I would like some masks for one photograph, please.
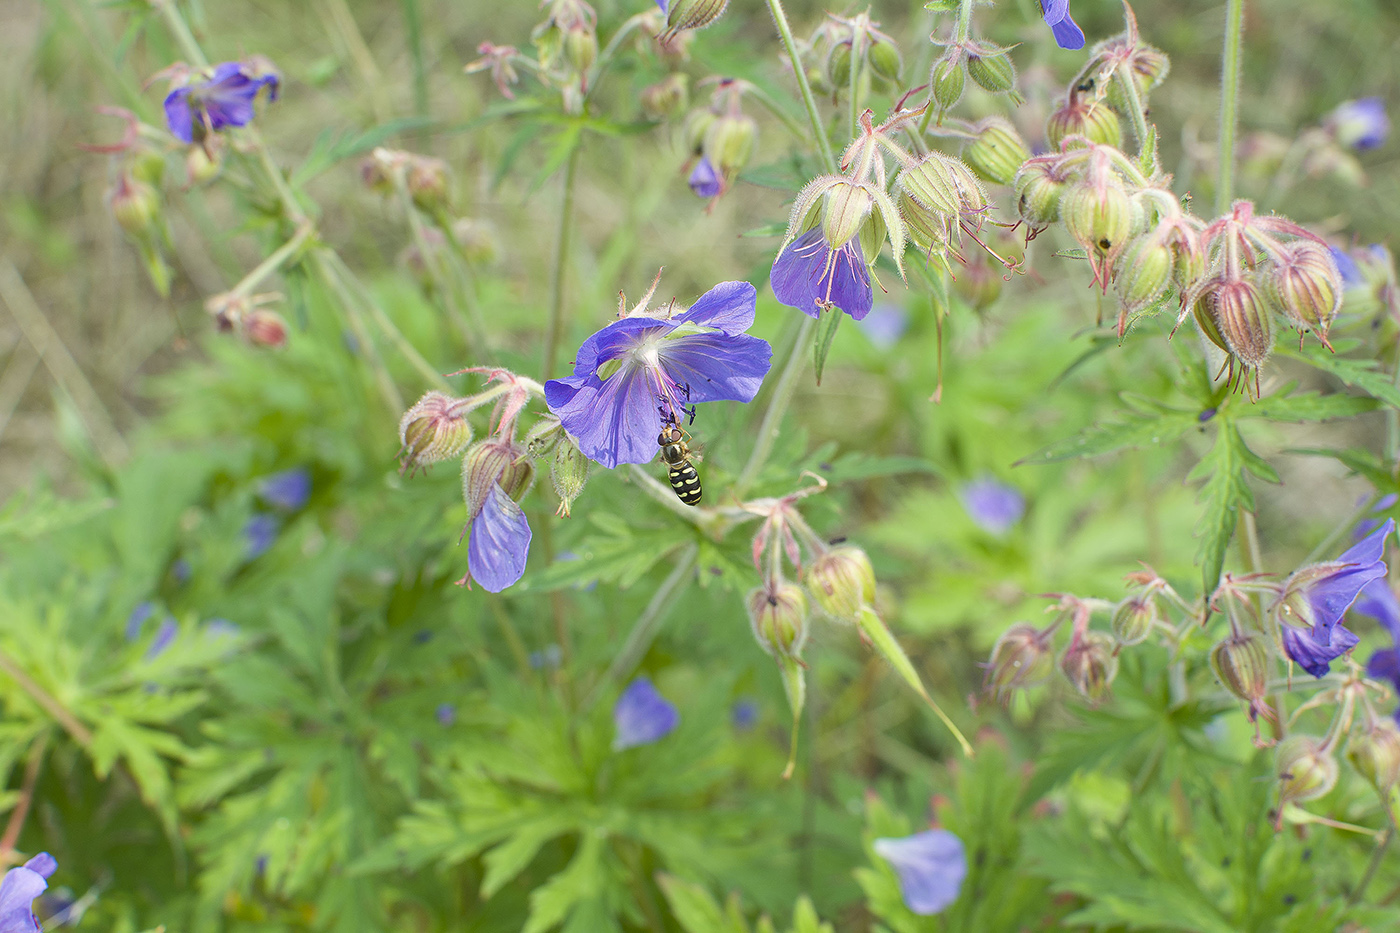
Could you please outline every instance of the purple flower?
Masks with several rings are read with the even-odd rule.
[[[689,186],[696,196],[703,198],[713,198],[721,194],[723,190],[723,181],[708,158],[702,156],[695,165],[688,179]]]
[[[144,657],[147,662],[153,660],[166,650],[173,641],[179,631],[178,625],[173,617],[166,615],[158,629],[155,637],[146,652]]]
[[[192,143],[205,137],[207,133],[231,126],[242,127],[254,118],[253,101],[264,86],[269,88],[268,101],[276,101],[279,88],[279,78],[275,73],[257,74],[249,62],[225,62],[216,66],[206,80],[195,81],[173,90],[166,97],[164,105],[168,125],[172,134],[184,143]]]
[[[532,533],[523,510],[502,488],[499,483],[492,483],[480,511],[471,522],[468,558],[470,576],[489,592],[498,593],[518,581],[525,570]]]
[[[1382,559],[1386,543],[1395,528],[1395,521],[1388,519],[1383,526],[1343,553],[1338,560],[1311,565],[1295,571],[1288,579],[1276,605],[1285,653],[1314,677],[1323,677],[1330,669],[1330,662],[1355,647],[1358,637],[1340,624],[1344,614],[1367,585],[1386,576],[1388,570]]]
[[[154,613],[155,608],[153,603],[149,601],[143,601],[135,606],[129,615],[125,628],[125,637],[128,642],[134,642],[139,638],[144,624]]]
[[[740,699],[734,703],[731,709],[731,724],[737,731],[746,732],[750,730],[756,725],[759,715],[759,706],[753,699]]]
[[[775,260],[770,273],[770,282],[775,296],[784,304],[802,311],[812,317],[819,317],[821,308],[833,304],[859,322],[869,313],[874,302],[870,275],[858,237],[854,236],[838,247],[832,247],[825,238],[822,226],[817,226],[800,235],[783,249]]]
[[[905,333],[908,325],[908,314],[903,305],[890,301],[883,301],[874,305],[870,313],[861,320],[862,329],[867,337],[876,348],[883,351],[891,350]]]
[[[1345,287],[1349,288],[1364,285],[1365,280],[1357,264],[1348,251],[1330,245],[1329,250],[1339,270]]]
[[[1044,20],[1051,28],[1058,46],[1063,49],[1070,50],[1082,49],[1085,44],[1085,35],[1069,15],[1069,0],[1040,0]]]
[[[1378,577],[1364,586],[1353,607],[1355,611],[1371,617],[1380,622],[1395,639],[1400,640],[1400,603],[1386,578]]]
[[[983,531],[999,537],[1007,533],[1022,518],[1025,508],[1024,498],[1018,490],[989,477],[984,477],[964,486],[959,495],[966,512]]]
[[[955,901],[967,872],[967,864],[962,841],[950,831],[938,829],[925,831],[903,838],[882,838],[874,840],[873,847],[875,853],[890,863],[898,876],[902,898],[909,910],[920,915],[938,914]]]
[[[618,698],[613,711],[615,735],[612,747],[615,752],[636,746],[654,743],[674,730],[679,724],[678,710],[658,692],[649,679],[643,676],[633,680]]]
[[[284,511],[293,512],[302,508],[308,500],[311,492],[311,479],[309,471],[301,467],[297,467],[274,474],[263,479],[259,484],[258,491],[263,500],[269,504]]]
[[[56,871],[57,863],[50,854],[44,852],[36,855],[21,866],[9,870],[0,881],[0,933],[41,933],[42,929],[32,911],[32,902],[47,889],[47,878]]]
[[[1369,97],[1342,103],[1327,117],[1326,125],[1334,132],[1339,143],[1358,150],[1377,148],[1386,141],[1390,128],[1390,122],[1381,97]]]
[[[451,726],[455,722],[456,716],[456,709],[454,704],[445,702],[437,707],[435,711],[435,717],[439,724],[445,727]]]
[[[587,457],[610,469],[621,463],[647,463],[656,455],[664,410],[668,419],[680,422],[694,403],[723,400],[748,402],[754,397],[771,365],[771,347],[763,340],[744,334],[754,321],[756,290],[747,282],[718,283],[683,314],[673,318],[636,314],[615,321],[586,340],[578,352],[572,377],[548,381],[544,388],[547,403]]]
[[[255,514],[249,518],[243,529],[243,536],[245,540],[245,560],[252,560],[269,550],[276,538],[279,528],[279,522],[275,517],[265,514]]]

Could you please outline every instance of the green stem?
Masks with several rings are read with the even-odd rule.
[[[384,362],[378,347],[368,330],[358,307],[358,298],[352,294],[327,260],[327,255],[334,255],[327,249],[313,252],[312,259],[316,270],[322,280],[340,300],[349,328],[361,347],[374,373],[377,385],[390,412],[403,412],[407,406]]]
[[[825,169],[830,173],[837,172],[837,161],[832,151],[826,131],[805,73],[795,40],[780,0],[767,0],[768,6],[790,61],[792,68]]]
[[[556,240],[555,260],[552,274],[550,315],[547,327],[541,378],[546,379],[551,377],[556,360],[564,323],[565,311],[565,281],[571,241],[572,223],[578,163],[582,143],[576,143],[568,159],[563,183],[564,187]]]
[[[1244,0],[1227,0],[1225,34],[1222,62],[1219,150],[1219,171],[1216,198],[1216,213],[1223,214],[1228,210],[1233,194],[1234,153],[1241,63],[1241,51],[1244,16]]]
[[[85,749],[91,746],[94,734],[71,712],[51,694],[31,678],[7,655],[0,653],[0,670],[6,674],[45,711],[64,728],[75,741]]]
[[[421,257],[424,268],[441,298],[444,310],[468,346],[468,350],[472,357],[479,357],[484,346],[482,338],[463,311],[458,300],[459,291],[455,281],[450,280],[442,248],[436,248],[429,242],[426,228],[413,200],[403,173],[397,171],[393,180],[397,195],[408,222],[413,241]]]
[[[200,46],[177,7],[177,0],[159,0],[158,5],[162,15],[189,63],[199,68],[208,67],[209,63]]]
[[[642,491],[686,522],[699,526],[704,524],[701,517],[705,513],[693,506],[689,506],[681,502],[672,490],[658,481],[640,465],[628,464],[629,470]]]
[[[297,253],[314,232],[314,227],[309,224],[303,224],[293,237],[267,257],[263,261],[240,280],[228,294],[232,297],[247,297],[268,276],[279,269],[291,257]]]
[[[857,136],[859,111],[858,100],[858,82],[861,60],[861,41],[865,37],[857,30],[853,34],[848,86],[849,100],[849,115],[848,120],[849,138],[853,139]]]
[[[961,0],[956,25],[955,42],[967,42],[970,37],[970,26],[973,0]]]
[[[1127,100],[1138,145],[1138,164],[1141,169],[1144,162],[1149,156],[1146,150],[1149,132],[1145,114],[1135,78],[1129,67],[1120,67],[1116,72],[1114,78],[1119,84]]]
[[[784,365],[766,411],[751,455],[735,484],[735,494],[741,496],[757,477],[771,452],[778,435],[781,422],[793,398],[798,379],[805,368],[807,360],[807,349],[810,345],[818,321],[805,315],[792,346],[791,353]]]
[[[1353,907],[1359,903],[1370,883],[1377,871],[1395,834],[1395,826],[1393,822],[1386,829],[1382,837],[1375,847],[1362,877],[1355,888],[1348,897],[1346,902],[1348,907]]]
[[[619,27],[603,50],[586,76],[587,87],[585,89],[583,101],[586,105],[607,69],[611,64],[623,42],[643,21],[642,14],[631,16]]]

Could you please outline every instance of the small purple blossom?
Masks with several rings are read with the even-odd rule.
[[[311,489],[311,477],[309,471],[301,466],[273,474],[263,479],[258,486],[258,493],[264,501],[276,508],[288,512],[294,512],[302,508],[309,500]]]
[[[174,640],[179,631],[179,627],[174,618],[167,615],[162,621],[151,644],[147,649],[144,657],[146,661],[152,661],[165,651]]]
[[[1358,265],[1349,252],[1334,246],[1329,246],[1329,250],[1339,270],[1345,287],[1349,288],[1361,286],[1366,283]]]
[[[237,624],[227,619],[221,618],[212,618],[205,625],[205,637],[211,639],[234,638],[241,634],[241,630]]]
[[[498,593],[512,585],[520,579],[525,569],[532,533],[523,510],[498,483],[493,483],[478,514],[471,521],[468,554],[469,576],[489,592]]]
[[[1324,123],[1334,132],[1339,143],[1354,149],[1363,150],[1381,147],[1388,137],[1391,124],[1381,97],[1368,97],[1344,102],[1332,111]]]
[[[757,291],[747,282],[720,282],[681,315],[671,318],[634,313],[607,326],[586,340],[578,352],[572,376],[548,381],[544,386],[546,402],[587,457],[610,469],[622,463],[648,463],[656,454],[664,410],[668,419],[680,422],[694,403],[724,400],[747,402],[753,399],[771,365],[772,350],[767,342],[743,333],[753,324]]]
[[[10,869],[0,881],[0,933],[41,933],[42,929],[32,910],[32,902],[48,888],[47,878],[56,871],[57,864],[53,857],[43,851],[30,859],[22,866]]]
[[[711,162],[703,155],[697,162],[692,170],[688,179],[688,185],[696,196],[707,199],[717,197],[722,193],[724,188],[722,179]]]
[[[192,575],[192,568],[189,562],[183,558],[179,558],[174,561],[171,566],[170,571],[172,577],[176,583],[182,585],[188,582]]]
[[[898,876],[902,899],[909,910],[918,915],[934,915],[947,908],[957,899],[961,885],[967,873],[967,864],[963,844],[955,834],[946,830],[938,829],[925,831],[903,838],[882,838],[874,840],[873,847],[876,854],[890,863]]]
[[[246,560],[252,560],[269,550],[276,539],[279,528],[279,521],[273,516],[259,513],[250,517],[244,526],[243,533],[245,544],[244,556]]]
[[[988,533],[999,537],[1004,535],[1021,520],[1025,509],[1025,499],[1018,490],[989,477],[983,477],[964,486],[958,494],[968,515],[979,528]]]
[[[1314,677],[1323,677],[1330,669],[1330,662],[1354,648],[1360,639],[1340,623],[1344,614],[1367,585],[1386,576],[1387,568],[1382,559],[1388,538],[1394,532],[1395,522],[1389,518],[1383,526],[1343,553],[1338,560],[1311,565],[1299,569],[1288,578],[1277,603],[1285,653]]]
[[[1044,20],[1051,28],[1058,46],[1067,50],[1079,50],[1085,46],[1085,35],[1071,17],[1069,10],[1069,0],[1040,0]]]
[[[754,700],[745,698],[736,701],[731,708],[731,724],[737,731],[746,732],[752,729],[757,723],[759,716],[759,706]]]
[[[453,725],[456,719],[456,707],[453,703],[443,702],[435,709],[435,718],[440,725],[447,727]]]
[[[869,313],[874,303],[870,273],[857,235],[838,247],[833,247],[825,238],[822,225],[803,233],[786,246],[775,259],[770,274],[770,284],[778,300],[813,317],[819,317],[822,308],[829,305],[837,307],[859,322]]]
[[[155,606],[151,601],[143,601],[134,607],[128,617],[124,632],[127,642],[133,642],[139,639],[144,623],[154,614]]]
[[[873,305],[871,312],[859,321],[866,336],[877,349],[887,351],[892,350],[906,332],[909,321],[908,313],[903,305],[890,301],[882,301]]]
[[[679,723],[678,709],[657,691],[649,679],[643,676],[633,680],[618,698],[613,711],[615,734],[612,749],[616,751],[656,742],[676,729]]]
[[[202,139],[210,132],[232,126],[241,128],[254,118],[254,100],[263,87],[267,86],[269,102],[277,99],[280,81],[276,73],[257,74],[257,66],[248,62],[226,62],[216,65],[206,80],[195,80],[170,92],[163,103],[171,134],[184,143],[192,143]]]

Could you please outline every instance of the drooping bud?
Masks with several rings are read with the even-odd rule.
[[[405,177],[405,182],[415,204],[421,209],[431,212],[435,209],[446,204],[448,199],[448,182],[447,165],[442,159],[416,156],[409,161]]]
[[[524,448],[500,438],[492,438],[478,443],[468,449],[463,459],[463,491],[469,517],[474,519],[484,506],[493,485],[497,484],[512,498],[519,501],[533,481],[534,469]]]
[[[1130,242],[1115,265],[1115,287],[1127,310],[1136,311],[1149,307],[1165,295],[1171,282],[1173,267],[1173,259],[1171,249],[1156,237],[1149,235]]]
[[[1060,659],[1060,670],[1082,695],[1094,703],[1100,700],[1108,691],[1117,672],[1118,664],[1114,639],[1105,632],[1087,631],[1081,636],[1073,640]]]
[[[1279,743],[1276,753],[1276,770],[1279,786],[1279,809],[1290,803],[1297,803],[1315,799],[1328,793],[1336,784],[1339,772],[1337,762],[1321,738],[1304,735],[1292,735]]]
[[[1083,183],[1067,188],[1060,199],[1060,214],[1069,233],[1088,249],[1108,253],[1121,246],[1132,233],[1134,213],[1131,200],[1121,183],[1111,180],[1101,184]]]
[[[1297,241],[1283,247],[1277,259],[1268,269],[1263,278],[1266,297],[1300,330],[1312,330],[1326,345],[1328,329],[1340,308],[1343,284],[1335,261],[1327,247],[1308,241]]]
[[[718,115],[711,109],[698,109],[690,114],[685,123],[684,134],[688,150],[694,155],[701,155],[704,151],[704,145],[710,126],[718,119]]]
[[[839,90],[847,87],[850,79],[852,57],[852,42],[848,40],[834,43],[828,52],[825,63],[826,80],[833,89]]]
[[[768,654],[776,658],[789,658],[799,656],[807,637],[808,604],[800,586],[790,582],[769,580],[766,585],[750,592],[747,598],[747,606],[753,634],[761,648]]]
[[[972,129],[977,135],[965,148],[962,155],[964,161],[979,176],[985,180],[1005,185],[1012,185],[1020,168],[1031,156],[1028,146],[1009,121],[1000,117],[989,117],[977,123]]]
[[[849,545],[840,545],[815,558],[805,571],[804,580],[818,607],[837,620],[852,621],[859,615],[861,608],[874,605],[876,583],[873,568],[866,553],[860,548]]]
[[[1012,184],[1019,214],[1024,221],[1033,227],[1042,227],[1060,220],[1060,202],[1066,187],[1066,181],[1058,166],[1058,160],[1052,157],[1037,157],[1025,162],[1017,172]]]
[[[243,335],[254,346],[271,349],[280,349],[286,345],[288,337],[288,328],[284,319],[275,312],[259,308],[251,311],[242,320]]]
[[[402,468],[411,471],[439,461],[459,456],[472,441],[472,427],[459,409],[463,400],[453,398],[437,391],[429,391],[405,413],[401,419],[399,431],[401,443]]]
[[[1146,593],[1123,600],[1116,608],[1113,614],[1111,624],[1115,636],[1119,644],[1126,646],[1137,645],[1146,640],[1156,627],[1160,617],[1160,611],[1155,599],[1151,593]]]
[[[1019,623],[1009,628],[996,642],[986,666],[984,689],[999,699],[1005,699],[1016,690],[1031,687],[1043,681],[1052,668],[1054,660],[1050,633],[1025,623]]]
[[[831,249],[840,248],[861,232],[875,205],[875,199],[865,185],[855,184],[843,180],[831,184],[825,193],[822,221],[823,237]]]
[[[151,185],[137,179],[127,172],[118,176],[115,186],[109,195],[109,205],[114,218],[122,229],[134,236],[144,235],[156,220],[160,210],[160,199],[158,193]]]
[[[901,192],[897,201],[897,207],[905,224],[905,228],[911,242],[920,250],[929,256],[942,253],[947,249],[949,232],[948,219],[944,216],[929,210],[910,197],[907,193]]]
[[[577,73],[582,74],[588,71],[597,59],[599,50],[596,29],[592,23],[585,20],[576,23],[563,32],[563,50],[565,58]]]
[[[713,23],[726,11],[729,0],[669,0],[667,11],[666,28],[660,36],[664,41],[682,30],[703,28]]]
[[[1257,286],[1249,279],[1226,279],[1222,277],[1207,285],[1197,304],[1199,321],[1199,309],[1204,303],[1206,316],[1212,321],[1225,349],[1247,368],[1257,368],[1264,363],[1272,351],[1274,340],[1272,319]]]
[[[1146,108],[1149,92],[1163,81],[1170,69],[1169,57],[1160,50],[1139,41],[1130,50],[1126,51],[1115,72],[1114,79],[1109,82],[1106,95],[1107,103],[1123,115],[1130,115],[1130,106],[1128,98],[1120,82],[1130,75],[1135,82],[1139,101]]]
[[[1269,667],[1268,651],[1262,636],[1249,632],[1236,632],[1211,648],[1210,663],[1216,676],[1227,691],[1250,704],[1250,720],[1254,719],[1262,709],[1267,690]]]
[[[939,116],[956,105],[960,100],[964,92],[967,73],[964,58],[960,49],[954,47],[933,64],[930,75],[930,99]]]
[[[704,135],[703,152],[712,164],[731,180],[744,168],[752,154],[757,128],[755,120],[741,113],[717,116],[709,125]]]
[[[162,152],[146,146],[139,146],[129,152],[127,165],[132,176],[154,186],[159,186],[163,180],[166,168],[166,161]]]
[[[1400,780],[1400,729],[1391,718],[1376,718],[1360,733],[1352,736],[1348,743],[1346,755],[1352,766],[1386,798]]]
[[[640,95],[640,101],[644,113],[653,120],[664,120],[678,113],[686,107],[689,99],[688,78],[684,73],[677,72],[669,75],[664,79],[643,89]]]
[[[1006,93],[1014,90],[1016,83],[1016,72],[1007,51],[990,45],[970,45],[967,60],[967,68],[968,76],[983,89],[993,93]]]
[[[867,53],[867,59],[871,72],[879,79],[893,83],[898,82],[902,71],[902,57],[893,40],[883,34],[871,35],[872,41]]]
[[[556,493],[560,497],[559,515],[570,516],[572,504],[582,492],[586,484],[590,467],[590,461],[580,450],[575,440],[566,433],[562,433],[554,449],[554,456],[551,468],[551,480]]]
[[[1172,254],[1172,281],[1183,299],[1189,301],[1204,285],[1209,269],[1209,260],[1201,237],[1195,229],[1183,225],[1178,227],[1166,238]]]
[[[1071,99],[1052,114],[1047,123],[1047,138],[1053,150],[1060,150],[1065,139],[1072,135],[1084,136],[1091,142],[1118,148],[1122,142],[1122,128],[1117,114],[1105,104],[1074,95]]]

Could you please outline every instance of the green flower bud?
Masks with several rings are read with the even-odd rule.
[[[724,13],[729,0],[670,0],[667,10],[667,25],[660,38],[664,41],[682,30],[703,28],[713,23]]]
[[[940,116],[959,102],[964,92],[967,73],[965,63],[959,50],[951,49],[933,65],[930,75],[930,85],[931,101]]]
[[[1120,113],[1130,116],[1130,103],[1123,89],[1119,75],[1131,75],[1136,84],[1139,101],[1145,108],[1148,103],[1148,93],[1163,81],[1170,68],[1169,58],[1164,53],[1154,47],[1138,43],[1118,67],[1118,71],[1108,85],[1106,96],[1107,103]]]
[[[890,82],[898,82],[902,71],[902,57],[896,45],[887,38],[873,38],[867,56],[867,60],[871,71],[877,78]]]
[[[752,154],[757,128],[755,121],[745,114],[718,116],[709,126],[704,136],[703,152],[712,164],[727,178],[733,178],[743,169]]]
[[[118,176],[114,189],[109,194],[109,206],[116,221],[121,228],[134,236],[145,235],[153,225],[160,213],[161,203],[158,192],[151,185],[137,179],[125,172]]]
[[[496,262],[500,253],[500,244],[494,227],[490,222],[472,218],[458,218],[452,225],[453,235],[464,259],[475,266],[489,266]]]
[[[750,591],[746,601],[753,634],[759,645],[768,654],[776,658],[790,658],[799,656],[808,635],[808,605],[802,589],[795,584],[783,581],[769,581],[769,585]]]
[[[1200,237],[1193,229],[1179,229],[1167,239],[1172,255],[1172,280],[1179,293],[1189,300],[1204,284],[1209,271],[1208,257]]]
[[[1208,287],[1197,303],[1204,302],[1226,349],[1247,368],[1257,368],[1265,362],[1273,349],[1274,337],[1272,318],[1257,286],[1250,280],[1218,280]]]
[[[203,145],[193,145],[186,150],[185,161],[186,176],[190,185],[201,185],[213,180],[220,173],[222,166],[222,146],[212,145],[208,141]],[[211,149],[215,152],[211,157]]]
[[[1061,657],[1060,666],[1062,672],[1081,695],[1093,702],[1100,700],[1108,691],[1117,672],[1118,664],[1114,639],[1105,633],[1089,631],[1073,641]]]
[[[1372,721],[1367,728],[1349,740],[1346,755],[1352,766],[1386,798],[1400,780],[1400,729],[1391,718],[1377,718]]]
[[[1233,695],[1248,702],[1251,707],[1251,721],[1261,708],[1266,695],[1269,670],[1269,654],[1263,638],[1258,633],[1237,632],[1214,646],[1210,654],[1210,664],[1218,680]]]
[[[1065,179],[1057,167],[1057,160],[1052,157],[1037,157],[1025,162],[1017,172],[1012,183],[1019,215],[1031,227],[1044,227],[1061,219],[1060,202],[1066,187]]]
[[[974,82],[984,89],[992,93],[1003,93],[1013,91],[1016,84],[1016,72],[1009,56],[1001,49],[988,48],[984,51],[970,52],[967,58],[967,72]]]
[[[1048,141],[1054,150],[1061,150],[1065,138],[1072,135],[1084,136],[1091,142],[1118,148],[1122,142],[1122,128],[1117,114],[1107,106],[1092,100],[1077,99],[1065,104],[1051,115],[1046,128]]]
[[[862,607],[873,606],[875,595],[875,576],[868,557],[860,548],[848,545],[842,545],[833,548],[815,559],[805,570],[804,581],[819,608],[836,620],[854,621]]]
[[[826,58],[825,67],[827,80],[832,88],[839,91],[848,87],[850,79],[852,56],[852,44],[850,40],[833,44]]]
[[[1160,611],[1154,598],[1150,593],[1126,599],[1115,608],[1111,623],[1113,632],[1119,644],[1127,646],[1140,644],[1150,636],[1160,617]]]
[[[1016,690],[1031,687],[1043,681],[1050,672],[1054,662],[1050,634],[1023,622],[1008,628],[994,645],[986,670],[984,689],[999,699],[1005,699]]]
[[[1062,195],[1059,206],[1061,217],[1071,235],[1089,250],[1108,254],[1123,244],[1131,234],[1134,223],[1134,213],[1131,200],[1121,184],[1114,180],[1100,185],[1085,182],[1069,188]]]
[[[577,73],[582,74],[588,71],[598,57],[598,41],[595,29],[589,24],[584,23],[564,31],[563,40],[563,52],[566,59]]]
[[[1343,285],[1336,263],[1327,248],[1309,241],[1299,241],[1283,247],[1279,256],[1262,276],[1266,298],[1299,330],[1316,332],[1326,344],[1328,330],[1340,308]]]
[[[463,493],[469,516],[474,519],[481,511],[493,485],[498,484],[512,498],[519,502],[533,481],[534,469],[523,447],[499,438],[494,438],[477,443],[468,450],[463,459]]]
[[[692,155],[700,155],[704,150],[704,143],[710,128],[718,118],[717,114],[707,108],[692,113],[686,121],[685,136],[687,146]]]
[[[540,459],[553,453],[558,443],[565,433],[557,418],[550,414],[536,421],[527,433],[524,439],[524,446],[529,456],[534,459]]]
[[[832,182],[825,193],[822,221],[824,238],[831,249],[837,249],[844,245],[862,230],[874,207],[874,198],[864,185],[853,184],[847,181]]]
[[[1127,310],[1136,311],[1149,307],[1165,295],[1171,282],[1173,267],[1173,258],[1171,249],[1153,236],[1149,235],[1130,242],[1117,261],[1114,280],[1116,289]]]
[[[1028,146],[1009,121],[999,117],[988,117],[972,127],[977,136],[965,147],[962,156],[963,160],[981,179],[1005,185],[1012,185],[1021,167],[1031,156]]]
[[[436,208],[447,205],[448,197],[448,176],[446,163],[440,159],[413,155],[409,162],[405,178],[408,190],[415,204],[420,208],[431,213]]]
[[[640,100],[643,111],[649,118],[656,120],[666,119],[686,108],[689,97],[688,78],[684,73],[677,72],[667,76],[664,80],[644,88],[641,93]]]
[[[1303,735],[1292,735],[1280,742],[1276,751],[1276,770],[1279,786],[1279,806],[1313,800],[1326,794],[1336,785],[1339,772],[1337,762],[1320,738]]]
[[[992,263],[983,255],[978,255],[976,259],[970,260],[953,282],[954,291],[967,302],[969,306],[978,311],[986,310],[1000,297],[1004,282],[1004,269],[1000,264]]]
[[[555,490],[560,499],[560,504],[557,515],[570,516],[573,501],[577,499],[585,487],[590,469],[590,461],[582,453],[574,439],[563,432],[554,449],[554,457],[551,468],[551,480]]]
[[[166,167],[166,161],[164,155],[157,150],[141,146],[131,153],[128,164],[131,175],[138,180],[143,181],[153,186],[159,186],[163,179]]]
[[[910,197],[907,193],[900,192],[897,202],[897,208],[904,222],[907,235],[912,243],[927,256],[943,253],[947,248],[949,231],[948,220],[946,216],[930,210]]]
[[[402,416],[399,428],[402,468],[412,471],[439,461],[459,456],[472,441],[472,426],[458,410],[462,401],[436,391],[429,391]]]

